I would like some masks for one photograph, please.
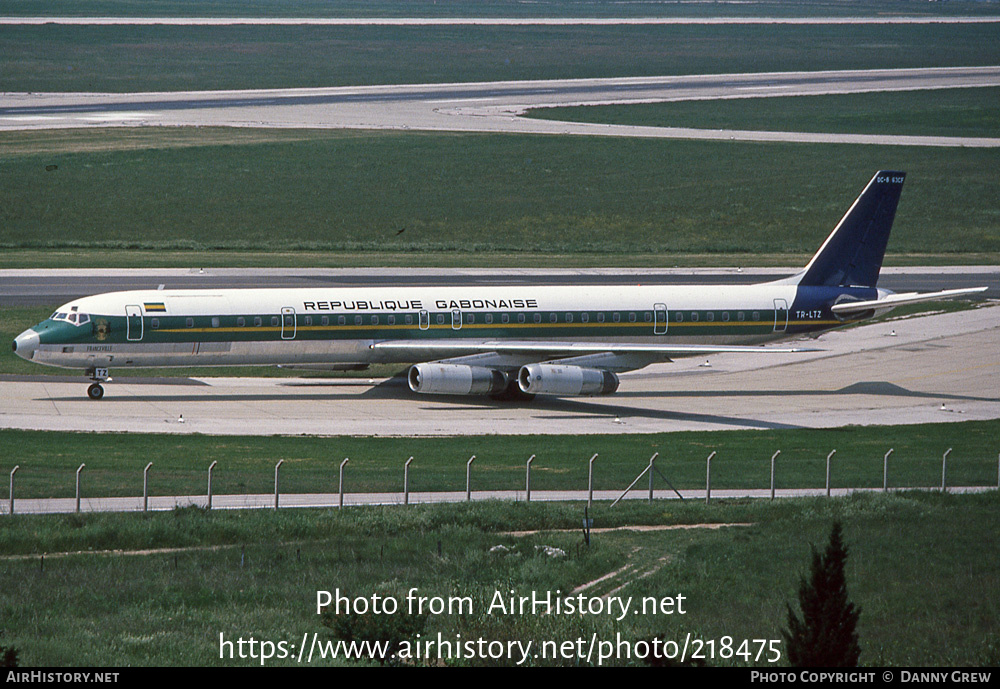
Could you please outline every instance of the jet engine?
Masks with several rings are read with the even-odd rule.
[[[522,392],[529,394],[546,394],[568,396],[606,394],[614,393],[620,384],[618,376],[609,371],[567,365],[551,364],[532,364],[521,367],[518,374],[518,384]]]
[[[488,368],[454,364],[420,363],[410,367],[407,378],[410,389],[415,392],[429,394],[484,395],[502,393],[508,385],[508,375],[504,372]]]

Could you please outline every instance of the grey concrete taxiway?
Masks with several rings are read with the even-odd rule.
[[[822,71],[499,82],[161,93],[5,93],[0,108],[0,130],[116,126],[209,126],[298,128],[407,129],[430,131],[606,136],[926,146],[998,147],[1000,138],[849,134],[728,130],[581,123],[535,119],[521,116],[529,109],[564,106],[836,94],[912,90],[1000,86],[1000,66]]]
[[[800,266],[781,268],[575,268],[507,269],[485,268],[293,268],[33,269],[0,269],[0,306],[58,305],[80,297],[107,292],[141,289],[194,289],[379,287],[514,285],[603,285],[651,284],[662,285],[749,284],[787,277],[800,270]],[[1000,299],[1000,266],[924,266],[920,267],[886,267],[881,270],[879,287],[899,292],[914,291],[924,292],[984,286],[989,288],[982,296],[989,299]]]
[[[623,375],[620,390],[613,396],[590,398],[536,398],[533,402],[512,404],[471,397],[423,396],[412,393],[400,379],[206,379],[168,384],[122,378],[109,384],[103,401],[87,400],[85,378],[10,377],[0,382],[0,427],[44,430],[261,435],[453,436],[484,435],[483,443],[496,442],[495,434],[610,434],[702,430],[841,427],[846,425],[899,424],[1000,418],[1000,304],[991,303],[976,309],[892,320],[833,332],[803,343],[823,351],[791,354],[716,355],[654,366]]]

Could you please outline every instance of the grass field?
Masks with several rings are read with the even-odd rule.
[[[5,643],[19,648],[23,665],[84,666],[257,664],[219,659],[219,635],[296,642],[307,632],[331,638],[315,612],[316,591],[338,588],[348,596],[403,595],[413,586],[424,596],[471,596],[472,613],[431,615],[423,635],[508,640],[614,639],[616,631],[630,641],[658,634],[682,640],[688,632],[704,640],[723,637],[778,639],[787,619],[786,603],[794,603],[799,578],[807,569],[810,544],[824,546],[833,520],[841,519],[849,552],[846,571],[849,596],[861,609],[859,630],[863,664],[909,666],[993,665],[997,663],[998,578],[995,537],[1000,512],[996,493],[971,496],[901,493],[843,499],[736,502],[706,506],[687,503],[632,504],[594,510],[595,525],[737,523],[728,528],[595,534],[589,549],[580,542],[581,505],[504,503],[427,507],[225,513],[189,509],[150,515],[101,515],[0,518],[0,619]],[[570,591],[628,565],[636,568],[585,590],[595,597],[631,580],[616,596],[686,596],[685,615],[633,615],[618,623],[606,617],[486,615],[485,609],[494,592]],[[567,557],[549,558],[536,551],[537,544],[563,548]],[[506,531],[563,528],[570,532],[512,536]],[[488,552],[497,543],[512,549],[506,556]]]
[[[442,27],[270,27],[57,26],[5,26],[0,69],[6,91],[58,91],[119,92],[306,87],[373,84],[453,82],[805,70],[990,65],[1000,63],[1000,24],[939,25],[905,25],[794,26],[780,25],[498,27],[476,26]]]
[[[326,253],[334,266],[339,252],[405,254],[444,253],[531,257],[535,254],[583,254],[607,256],[604,265],[615,265],[620,255],[649,254],[658,260],[689,254],[812,254],[877,169],[904,169],[909,175],[889,247],[889,255],[979,253],[994,258],[1000,249],[999,213],[993,201],[1000,193],[1000,152],[983,149],[936,149],[834,145],[768,144],[500,135],[445,135],[386,132],[237,132],[228,144],[226,130],[199,130],[24,132],[0,134],[0,197],[0,247],[7,249],[90,249],[245,253],[244,264],[270,264],[257,253]],[[85,254],[99,265],[101,253]]]
[[[957,1],[933,4],[917,4],[903,0],[828,0],[817,2],[798,0],[764,0],[752,3],[626,3],[604,0],[534,0],[529,3],[518,0],[345,0],[333,3],[314,0],[76,0],[1,0],[0,16],[197,16],[248,17],[289,16],[319,17],[328,16],[415,17],[568,16],[591,17],[614,16],[881,16],[981,16],[997,13],[996,3]]]
[[[803,97],[752,98],[613,106],[592,106],[536,109],[530,112],[530,116],[546,119],[650,126],[691,127],[703,129],[723,129],[969,137],[1000,137],[1000,88],[973,88]]]
[[[713,488],[769,488],[770,455],[781,449],[777,469],[778,488],[824,487],[826,454],[837,449],[832,466],[833,487],[881,487],[884,452],[895,449],[888,466],[891,487],[940,487],[942,453],[953,447],[948,463],[948,485],[996,486],[997,482],[1000,420],[891,427],[854,427],[826,430],[727,431],[615,436],[541,436],[429,438],[272,437],[254,438],[101,433],[97,434],[0,430],[0,476],[6,476],[17,463],[16,498],[73,497],[76,467],[86,462],[82,491],[85,497],[142,496],[142,469],[151,460],[150,491],[152,495],[205,494],[207,466],[216,460],[212,490],[217,494],[273,493],[274,464],[282,458],[281,490],[288,493],[335,493],[338,489],[338,468],[343,457],[351,458],[344,478],[348,492],[402,492],[403,463],[411,455],[410,484],[411,491],[464,491],[467,459],[476,454],[472,472],[474,490],[519,490],[524,488],[525,461],[533,453],[532,486],[536,490],[587,489],[588,459],[596,452],[595,489],[624,490],[656,451],[660,453],[657,465],[678,489],[704,489],[706,456],[712,451],[719,452],[712,466]]]

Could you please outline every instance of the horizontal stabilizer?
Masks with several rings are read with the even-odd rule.
[[[842,315],[874,309],[887,308],[910,304],[939,300],[947,298],[985,292],[989,287],[978,287],[976,288],[955,289],[929,293],[909,293],[893,294],[883,298],[875,300],[848,302],[832,305],[831,310],[838,315]]]

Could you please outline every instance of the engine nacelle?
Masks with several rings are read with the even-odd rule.
[[[609,394],[613,393],[619,388],[619,377],[610,371],[555,364],[531,364],[522,367],[518,374],[518,384],[522,392],[529,394],[546,394],[568,396]]]
[[[508,375],[501,371],[480,367],[452,364],[422,363],[411,366],[407,376],[410,389],[417,393],[467,395],[486,395],[499,393],[506,389],[508,382]]]

